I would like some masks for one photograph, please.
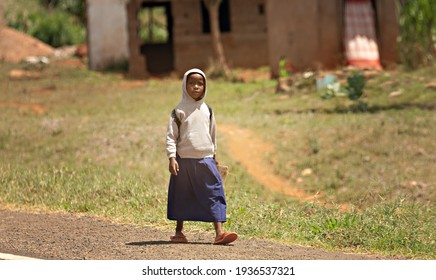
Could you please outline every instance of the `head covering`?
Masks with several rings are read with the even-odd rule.
[[[206,83],[206,77],[205,73],[201,70],[196,68],[194,68],[185,72],[184,77],[183,75],[182,90],[183,94],[182,97],[182,102],[198,102],[203,103],[206,95],[207,90]],[[204,79],[204,92],[202,96],[198,101],[192,98],[188,93],[186,88],[188,76],[191,74],[193,74],[196,73],[202,75]]]

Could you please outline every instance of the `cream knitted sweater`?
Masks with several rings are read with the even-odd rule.
[[[216,150],[216,126],[214,114],[210,117],[210,112],[208,106],[204,103],[207,90],[206,75],[199,69],[195,68],[187,71],[184,75],[182,85],[182,100],[176,107],[175,112],[180,122],[180,131],[174,118],[171,115],[168,126],[166,137],[166,150],[168,158],[175,157],[177,153],[181,158],[194,158],[196,159],[215,156]],[[205,90],[202,98],[197,101],[188,95],[186,88],[187,76],[192,73],[199,73],[204,77],[205,83]]]

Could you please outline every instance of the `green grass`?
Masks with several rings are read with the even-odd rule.
[[[236,231],[245,237],[256,237],[332,250],[370,253],[419,259],[434,259],[436,255],[434,230],[435,220],[435,202],[436,120],[435,116],[436,92],[425,87],[436,75],[435,67],[412,72],[384,73],[368,80],[363,100],[369,105],[367,112],[353,112],[352,104],[344,99],[322,101],[310,82],[295,83],[291,95],[274,94],[274,81],[263,80],[255,83],[230,83],[209,80],[207,101],[213,107],[218,123],[232,124],[255,131],[259,138],[275,146],[275,152],[268,155],[275,172],[309,193],[323,193],[323,199],[334,204],[349,203],[353,208],[347,213],[313,203],[303,203],[263,188],[228,154],[223,136],[218,134],[219,147],[218,158],[232,168],[225,185],[228,202],[228,221],[225,229]],[[47,112],[40,115],[28,108],[0,107],[0,204],[9,207],[85,213],[105,217],[114,221],[173,230],[174,224],[166,219],[166,193],[169,176],[165,151],[165,132],[170,113],[181,97],[181,81],[177,79],[151,80],[131,86],[119,75],[49,66],[39,71],[43,78],[16,80],[7,78],[9,71],[26,66],[2,63],[0,67],[0,103],[40,104]],[[187,223],[188,230],[212,231],[210,223]],[[300,173],[307,168],[314,170],[310,176],[304,176]],[[401,96],[389,97],[389,92],[402,91]]]

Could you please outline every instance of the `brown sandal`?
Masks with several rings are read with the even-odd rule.
[[[228,244],[236,240],[238,237],[237,233],[231,232],[224,232],[216,238],[215,242],[212,244],[217,245],[221,245]]]

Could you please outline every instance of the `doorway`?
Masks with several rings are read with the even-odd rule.
[[[174,70],[173,32],[173,20],[170,2],[148,2],[144,1],[138,13],[139,31],[139,37],[141,38],[142,42],[140,46],[140,52],[145,58],[145,67],[150,74],[153,75],[167,74]]]
[[[378,41],[378,30],[376,6],[376,2],[373,0],[343,0],[344,18],[344,39],[345,57],[348,65],[349,65],[364,69],[368,68],[381,69]]]

